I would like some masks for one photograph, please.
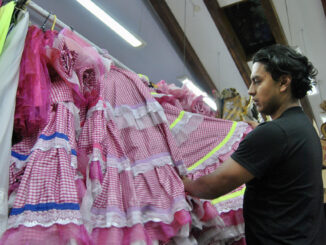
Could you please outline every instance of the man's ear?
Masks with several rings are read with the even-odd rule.
[[[292,77],[289,75],[282,75],[280,78],[280,92],[284,92],[288,90],[286,89],[290,89],[291,81],[292,81]]]

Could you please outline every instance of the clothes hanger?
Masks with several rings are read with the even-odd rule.
[[[56,15],[53,15],[53,23],[51,29],[51,31],[53,31],[55,27],[57,17],[56,19]]]
[[[41,28],[44,33],[45,31],[45,26],[48,20],[52,13],[50,11],[49,13],[45,20],[41,26],[40,28]]]

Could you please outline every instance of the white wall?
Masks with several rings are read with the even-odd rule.
[[[204,0],[166,0],[169,7],[176,18],[180,26],[185,32],[189,41],[217,88],[221,91],[225,88],[235,87],[242,96],[247,96],[247,88],[230,54],[220,34],[203,1]],[[185,20],[185,5],[186,7],[186,25],[184,24]]]
[[[326,113],[323,113],[319,106],[322,100],[326,100],[326,22],[326,17],[323,10],[321,0],[273,0],[273,2],[289,44],[292,46],[298,46],[303,54],[307,56],[317,69],[319,73],[317,77],[318,87],[319,93],[314,95],[308,96],[309,100],[315,116],[318,127],[319,129],[322,122],[326,122]]]

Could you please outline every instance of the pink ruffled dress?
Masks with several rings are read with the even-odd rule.
[[[12,148],[12,163],[10,169],[10,199],[12,207],[9,219],[9,228],[2,238],[1,244],[42,244],[45,240],[47,244],[133,244],[153,244],[159,242],[168,242],[171,238],[188,236],[191,221],[190,206],[186,199],[182,182],[178,174],[179,154],[168,128],[167,120],[162,107],[153,97],[136,74],[112,66],[109,60],[98,55],[96,51],[68,30],[63,30],[55,39],[52,46],[46,49],[46,59],[51,79],[50,88],[50,104],[45,125],[30,136],[26,137]]]
[[[75,105],[73,92],[65,80],[56,73],[52,71],[49,97],[50,107],[47,114],[46,125],[41,127],[29,136],[24,137],[22,141],[12,147],[12,162],[10,168],[10,196],[9,200],[12,205],[8,222],[8,228],[1,240],[0,244],[71,244],[91,244],[91,240],[84,226],[80,206],[83,194],[80,184],[81,175],[78,170],[77,157],[77,143],[76,130],[79,126],[78,115],[78,109]],[[53,70],[63,69],[65,67],[49,63]],[[65,49],[60,51],[62,60],[66,57]],[[75,67],[70,62],[69,69]]]
[[[95,105],[88,110],[86,120],[81,132],[77,147],[89,158],[88,165],[89,181],[85,202],[89,204],[89,223],[92,228],[92,238],[95,244],[131,244],[137,242],[148,244],[152,244],[158,241],[167,241],[171,238],[177,236],[180,231],[191,222],[190,207],[185,198],[183,185],[176,168],[177,161],[167,140],[167,121],[163,109],[150,93],[136,74],[112,66],[102,87],[100,99]]]
[[[237,148],[240,142],[252,129],[247,123],[225,120],[186,111],[184,103],[180,102],[179,97],[183,101],[187,101],[188,94],[178,94],[177,98],[174,94],[166,94],[153,92],[154,97],[158,98],[163,108],[169,122],[171,132],[177,144],[182,156],[182,160],[186,169],[186,175],[193,180],[212,172],[222,164]],[[208,206],[214,206],[219,216],[223,220],[224,224],[216,227],[200,222],[197,224],[193,221],[193,227],[205,227],[200,232],[196,234],[196,238],[200,244],[219,244],[222,242],[227,242],[231,244],[233,242],[244,242],[244,222],[242,213],[243,197],[245,185],[243,185],[230,193],[217,199],[213,200],[207,204],[208,201],[202,200]]]

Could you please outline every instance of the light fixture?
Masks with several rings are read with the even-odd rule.
[[[208,97],[204,97],[203,99],[205,103],[211,107],[214,111],[217,111],[217,107],[216,103],[212,98]]]
[[[133,35],[122,26],[92,1],[90,0],[76,0],[76,1],[89,11],[105,24],[107,26],[115,32],[126,41],[131,45],[134,47],[138,47],[142,45],[144,43],[141,41]]]
[[[208,97],[207,93],[202,91],[202,90],[195,85],[187,76],[183,76],[178,79],[180,81],[185,85],[197,96],[203,96],[203,101],[215,111],[217,110],[217,107],[215,102],[212,98]]]

